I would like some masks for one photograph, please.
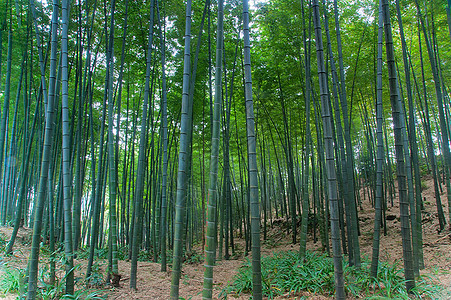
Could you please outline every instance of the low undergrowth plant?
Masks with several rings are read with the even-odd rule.
[[[5,234],[0,233],[0,253],[4,253],[6,249],[7,241],[5,236],[3,235]]]
[[[37,294],[37,299],[47,300],[60,299],[74,299],[78,300],[85,299],[91,300],[98,299],[107,299],[107,294],[106,290],[96,289],[87,289],[83,287],[75,291],[73,295],[65,294],[65,278],[56,281],[54,285],[47,283],[47,276],[45,276],[43,271],[40,272]],[[25,277],[25,270],[6,266],[3,266],[0,276],[0,298],[5,295],[17,295],[17,299],[26,299],[27,283]]]
[[[93,285],[91,281],[90,283],[93,288],[85,288],[85,282],[79,278],[75,278],[76,289],[73,295],[67,294],[65,292],[65,281],[67,274],[61,280],[57,280],[54,285],[48,284],[46,280],[43,279],[47,277],[45,277],[44,272],[40,275],[37,294],[38,299],[46,300],[63,299],[74,299],[78,300],[85,299],[89,300],[100,299],[107,299],[107,295],[105,290],[99,289],[102,285],[104,281],[100,272],[101,265],[94,263],[91,276],[88,280],[94,281],[98,284]],[[79,263],[78,265],[74,266],[74,271],[80,267]]]
[[[0,277],[1,277],[0,282],[0,295],[12,294],[17,293],[20,291],[24,281],[25,271],[20,269],[7,267],[3,267],[2,270]]]
[[[92,265],[91,274],[87,279],[87,282],[89,286],[97,287],[101,287],[105,282],[104,276],[103,275],[102,268],[106,268],[102,262],[96,262]]]
[[[190,251],[185,253],[184,262],[187,264],[196,264],[203,263],[204,259],[204,258],[203,254],[199,253],[198,253],[195,251]]]
[[[74,291],[74,295],[65,294],[65,288],[64,281],[60,281],[57,285],[50,285],[45,283],[38,289],[37,298],[40,299],[45,300],[68,299],[79,300],[83,299],[87,300],[102,299],[107,299],[107,295],[106,295],[105,291],[93,289],[81,289]]]
[[[90,251],[89,247],[82,247],[76,251],[76,258],[82,260],[89,260]],[[129,260],[129,250],[128,246],[122,246],[117,249],[118,260]],[[101,259],[105,260],[108,259],[108,254],[109,248],[102,248],[100,249],[95,249],[94,257],[97,259]],[[147,250],[141,250],[138,255],[138,261],[148,261],[153,258],[152,254]]]
[[[333,296],[335,292],[334,281],[334,268],[332,259],[324,254],[308,251],[304,259],[300,261],[298,252],[276,252],[271,256],[263,257],[261,261],[262,267],[262,280],[263,294],[270,299],[277,296],[289,294],[295,296],[303,292],[328,296]],[[431,298],[440,291],[440,287],[433,283],[432,279],[426,276],[420,277],[410,295],[405,291],[405,281],[402,275],[403,270],[396,264],[380,263],[377,279],[370,276],[370,259],[363,258],[361,268],[356,268],[345,262],[344,266],[345,288],[347,295],[355,298],[368,297],[375,299],[387,298],[392,299],[409,299],[413,295],[421,299]],[[252,272],[251,263],[249,259],[239,270],[232,284],[225,288],[222,295],[252,293]]]

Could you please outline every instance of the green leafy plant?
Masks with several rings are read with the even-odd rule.
[[[89,257],[89,252],[87,247],[80,247],[75,253],[76,258],[82,260],[87,260]]]
[[[121,260],[128,260],[129,254],[129,247],[127,246],[123,246],[125,247],[119,247],[118,250],[118,259]]]
[[[6,236],[4,234],[0,234],[0,253],[5,253],[7,244],[8,242]]]
[[[188,275],[184,275],[183,284],[188,285],[189,285],[189,276]]]
[[[44,282],[41,283],[41,288],[38,289],[38,298],[43,300],[66,299],[72,299],[76,300],[87,299],[107,299],[107,295],[105,291],[101,290],[97,290],[89,289],[88,290],[82,289],[75,291],[73,295],[65,294],[65,290],[64,280],[62,280],[53,285],[51,285]]]
[[[280,240],[276,240],[276,238],[274,237],[268,237],[266,240],[262,241],[262,244],[268,247],[268,248],[272,248],[278,246],[280,244]]]
[[[18,293],[21,289],[24,283],[25,271],[20,269],[7,267],[3,269],[0,281],[0,293],[3,294],[14,293]]]
[[[90,286],[96,286],[98,287],[103,285],[104,283],[104,279],[101,271],[101,267],[104,265],[98,262],[95,262],[92,267],[91,275],[87,278],[87,281]]]
[[[77,290],[79,291],[75,291],[74,295],[69,295],[67,294],[62,296],[61,299],[66,299],[81,300],[83,299],[88,300],[107,299],[107,295],[108,296],[106,292],[102,290]]]
[[[83,288],[75,291],[73,295],[65,294],[65,277],[61,280],[57,280],[54,285],[49,284],[44,280],[45,278],[44,273],[48,272],[44,269],[40,275],[40,282],[38,291],[37,295],[39,299],[47,300],[62,299],[74,299],[78,300],[85,299],[107,299],[107,295],[106,291],[102,290],[94,289],[87,289]],[[96,281],[94,282],[102,282],[99,284],[97,283],[96,286],[100,286],[103,282],[103,278],[100,274],[100,265],[94,264],[93,268],[93,272],[90,279]],[[73,269],[80,267],[80,265],[76,265]],[[94,285],[91,281],[90,285]]]
[[[52,284],[47,283],[48,271],[47,267],[40,270],[39,283],[38,285],[37,296],[40,299],[47,300],[60,299],[64,295],[64,291],[65,285],[64,286],[66,276],[61,280],[56,279],[56,283]],[[77,267],[75,265],[74,269]]]
[[[55,285],[51,285],[46,283],[46,282],[41,280],[40,284],[40,288],[38,288],[37,293],[37,298],[45,300],[60,299],[64,293],[64,282],[63,280],[59,281],[57,281]]]
[[[99,248],[101,249],[96,249],[95,251],[95,255],[101,259],[108,259],[108,253],[109,249],[107,248]]]
[[[149,251],[140,251],[138,254],[138,261],[148,261],[152,260],[153,256],[151,252]]]
[[[204,257],[203,255],[196,252],[196,251],[192,251],[185,254],[185,263],[188,264],[198,264],[203,262],[204,261]]]
[[[434,284],[435,280],[429,276],[428,275],[424,275],[419,278],[415,287],[412,291],[413,294],[419,299],[425,298],[422,295],[426,295],[433,299],[441,298],[444,299],[449,299],[451,295],[450,291],[446,291],[443,287],[436,284]],[[444,297],[436,297],[436,295],[441,295]]]
[[[427,189],[428,189],[428,185],[425,183],[427,182],[421,181],[421,190],[423,191]]]
[[[275,253],[271,256],[262,258],[262,270],[263,292],[270,300],[277,296],[289,294],[298,295],[301,291],[328,296],[332,296],[335,292],[334,281],[334,269],[332,259],[323,254],[308,251],[304,260],[299,260],[298,252],[291,251]],[[409,295],[405,289],[405,282],[402,274],[403,270],[396,264],[380,263],[378,277],[373,279],[370,274],[370,261],[367,257],[362,262],[362,266],[358,269],[346,263],[344,265],[345,288],[348,295],[356,298],[367,297],[374,297],[371,299],[409,299]],[[238,274],[234,277],[234,282],[223,290],[221,295],[251,293],[252,289],[252,273],[251,264],[249,260],[239,269]],[[411,292],[419,298],[431,297],[440,291],[440,287],[433,283],[433,279],[423,276],[417,282],[416,288]]]

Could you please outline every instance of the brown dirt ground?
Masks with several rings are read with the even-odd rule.
[[[424,179],[426,188],[422,193],[425,200],[425,210],[423,214],[423,227],[424,257],[425,269],[420,273],[430,275],[438,283],[445,287],[445,291],[435,299],[451,299],[451,231],[438,232],[438,220],[433,187],[431,179]],[[160,272],[160,265],[152,262],[138,262],[138,272],[137,291],[128,289],[129,283],[130,261],[119,261],[119,271],[122,275],[119,288],[113,288],[108,291],[108,299],[169,299],[170,290],[171,272]],[[397,262],[402,267],[402,250],[399,215],[399,204],[395,202],[393,207],[388,205],[387,215],[395,216],[393,220],[387,220],[387,236],[381,236],[380,249],[380,260],[392,263]],[[237,253],[233,259],[218,261],[214,269],[214,298],[219,300],[221,291],[231,282],[246,258],[243,256],[244,240],[235,238]],[[202,299],[203,274],[204,270],[202,262],[194,264],[184,264],[180,281],[180,296],[186,299]],[[364,197],[364,190],[360,190],[362,202],[359,212],[361,234],[360,239],[360,247],[362,255],[371,256],[374,212],[368,199]],[[268,242],[262,241],[262,255],[270,255],[274,252],[298,249],[299,244],[291,245],[291,235],[287,235],[285,229],[281,228],[281,223],[274,222],[274,226],[268,229]],[[16,268],[25,268],[29,253],[31,229],[23,228],[19,232],[17,247],[12,257],[0,257],[0,267],[2,262]],[[306,247],[310,250],[321,251],[321,242],[313,243],[311,235]],[[295,297],[305,296],[309,299],[332,299],[321,295],[304,294]],[[75,276],[83,277],[86,261],[76,261],[82,265]],[[445,193],[442,193],[441,197],[446,217],[448,214],[448,207]],[[13,229],[0,227],[0,234],[9,237]],[[250,295],[228,295],[233,299],[249,299]],[[296,299],[287,295],[275,299]],[[41,259],[41,265],[46,263],[46,259]],[[5,299],[16,299],[10,295]],[[199,246],[195,252],[201,253]],[[62,272],[59,277],[63,277]],[[104,266],[101,271],[105,270]]]

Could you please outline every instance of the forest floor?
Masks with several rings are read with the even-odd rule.
[[[425,269],[420,272],[429,276],[438,284],[444,287],[444,291],[434,299],[451,299],[451,233],[447,228],[440,233],[432,180],[424,179],[424,185],[423,195],[424,199],[423,228],[424,259]],[[171,284],[171,273],[169,267],[167,272],[160,272],[160,264],[149,261],[138,262],[137,291],[129,290],[130,261],[119,261],[120,287],[108,290],[108,299],[169,299]],[[389,203],[386,215],[387,221],[387,236],[381,235],[380,248],[380,260],[393,264],[402,265],[401,225],[399,215],[399,204],[395,202],[392,207]],[[244,257],[244,239],[235,238],[235,253],[231,259],[218,261],[214,269],[214,299],[218,299],[227,286],[234,281],[234,277],[248,257]],[[180,296],[184,299],[202,299],[203,275],[204,269],[202,259],[192,259],[190,263],[184,263],[180,283]],[[291,234],[287,234],[285,221],[273,220],[272,227],[268,228],[267,241],[262,241],[261,256],[268,256],[281,251],[298,250],[299,243],[292,245],[291,240]],[[361,254],[365,256],[371,256],[373,231],[374,210],[367,197],[363,197],[364,190],[360,190],[362,201],[359,211],[359,216],[361,236],[359,237]],[[25,269],[30,250],[31,238],[31,230],[23,227],[19,232],[13,257],[6,257],[0,256],[0,266],[5,264],[13,268]],[[321,241],[314,243],[310,235],[306,248],[312,251],[322,251]],[[76,276],[83,278],[87,261],[75,261],[79,266],[76,271]],[[296,297],[304,296],[309,299],[332,299],[322,295],[304,293]],[[7,239],[10,235],[13,228],[1,227],[0,234]],[[97,272],[103,275],[107,264],[104,260],[99,262]],[[448,207],[445,193],[441,193],[445,215],[448,215]],[[251,295],[228,295],[232,299],[249,299]],[[202,248],[194,247],[193,252],[198,258],[202,258]],[[41,266],[45,266],[48,259],[41,255]],[[287,295],[274,299],[296,299]],[[60,268],[59,278],[64,277],[63,268]],[[2,296],[7,299],[16,299],[13,295]],[[0,279],[2,276],[0,267]]]

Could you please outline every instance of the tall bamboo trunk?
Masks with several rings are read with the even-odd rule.
[[[252,264],[253,280],[253,299],[262,300],[262,280],[261,265],[260,242],[260,212],[258,192],[258,176],[256,150],[256,143],[254,117],[253,99],[252,90],[250,42],[249,7],[248,0],[243,0],[243,22],[244,44],[244,62],[245,84],[246,127],[247,135],[248,154],[249,176],[249,191],[251,218]]]
[[[411,236],[409,220],[409,205],[407,197],[406,180],[403,140],[402,121],[403,116],[398,98],[397,76],[394,57],[394,48],[391,27],[389,5],[388,0],[382,0],[382,10],[384,22],[384,27],[386,47],[386,52],[389,76],[390,98],[392,109],[393,123],[395,139],[395,150],[397,166],[397,175],[399,195],[401,223],[401,229],[403,249],[404,267],[405,271],[406,287],[409,292],[415,287],[415,282],[413,268],[413,260],[412,253]]]
[[[29,268],[28,288],[27,299],[35,299],[37,291],[37,283],[40,243],[42,227],[42,220],[45,203],[48,181],[47,183],[50,161],[50,156],[53,143],[54,111],[55,104],[54,97],[56,82],[56,74],[57,64],[56,60],[57,48],[57,36],[58,6],[55,0],[53,3],[52,26],[52,33],[51,54],[50,65],[49,90],[48,100],[45,110],[45,126],[44,141],[42,147],[42,155],[38,188],[38,196],[34,208],[34,218],[33,233],[31,251],[28,264]],[[45,85],[45,80],[41,77],[43,86]],[[31,9],[34,11],[34,7]]]
[[[330,208],[331,229],[335,280],[336,299],[345,299],[343,271],[339,229],[338,210],[338,194],[336,173],[335,166],[334,151],[332,133],[332,127],[329,96],[327,90],[327,78],[325,68],[322,35],[318,0],[313,0],[312,5],[316,44],[319,81],[323,127],[324,140],[326,160],[326,169],[329,193],[328,197]]]
[[[189,113],[192,111],[192,103],[189,102],[190,78],[190,53],[191,31],[191,0],[187,0],[186,6],[185,25],[185,44],[183,77],[182,98],[181,124],[180,139],[180,145],[178,161],[177,188],[174,233],[173,263],[171,285],[171,300],[179,300],[179,282],[181,274],[183,249],[183,238],[186,200],[188,192],[188,177],[190,165],[191,165],[189,151],[190,151],[192,123],[192,114]]]
[[[130,281],[130,289],[136,289],[137,273],[137,262],[141,241],[142,215],[143,205],[144,177],[146,163],[147,133],[148,100],[153,96],[150,93],[150,83],[151,61],[153,37],[154,13],[154,1],[152,0],[150,6],[150,14],[147,51],[146,60],[146,78],[142,113],[139,152],[136,180],[136,188],[134,200],[134,217],[131,225],[133,229],[132,242],[131,262]]]
[[[382,190],[384,151],[382,125],[383,120],[382,89],[382,62],[383,40],[383,22],[382,7],[380,2],[379,7],[379,16],[377,58],[377,82],[376,107],[377,129],[376,133],[377,137],[377,146],[376,169],[376,186],[375,209],[375,214],[374,231],[372,253],[371,272],[371,276],[377,279],[377,275],[379,258],[380,233],[382,213],[383,189]]]
[[[223,0],[219,0],[218,5],[217,42],[216,53],[215,86],[215,94],[213,110],[212,129],[212,140],[210,164],[210,177],[208,193],[207,214],[206,244],[205,251],[206,255],[204,277],[203,290],[202,299],[212,299],[213,293],[213,267],[215,262],[216,244],[215,246],[216,232],[216,223],[217,219],[216,214],[218,194],[217,188],[218,176],[219,148],[221,116],[222,88],[222,66],[223,44]]]

